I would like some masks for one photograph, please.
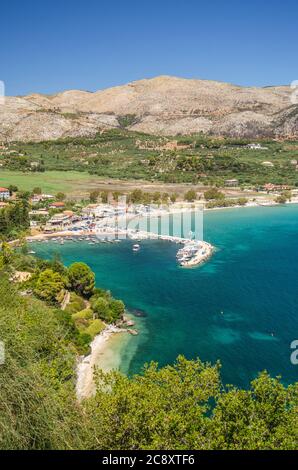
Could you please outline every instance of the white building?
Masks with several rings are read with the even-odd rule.
[[[261,144],[257,143],[259,144],[251,143],[253,144],[248,144],[247,147],[248,148],[252,150],[268,150],[268,148],[266,147],[261,146]]]
[[[6,200],[10,198],[10,191],[6,188],[0,187],[0,200],[2,201]]]

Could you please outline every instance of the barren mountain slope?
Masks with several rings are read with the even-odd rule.
[[[133,130],[157,134],[186,134],[202,132],[214,135],[225,135],[235,137],[259,137],[266,136],[275,137],[298,137],[298,119],[297,106],[293,106],[290,99],[291,87],[245,88],[215,81],[181,79],[174,77],[162,76],[157,78],[143,80],[93,93],[73,90],[60,93],[52,96],[35,94],[20,98],[8,97],[4,105],[0,105],[0,140],[48,140],[70,136],[92,136],[102,129],[121,126]]]

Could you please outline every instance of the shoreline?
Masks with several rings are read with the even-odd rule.
[[[91,351],[88,356],[80,356],[76,370],[76,391],[77,399],[80,401],[93,395],[95,392],[94,373],[95,367],[99,368],[105,372],[109,372],[114,369],[106,366],[105,368],[103,358],[109,351],[111,339],[117,335],[127,333],[127,330],[119,328],[113,325],[108,325],[101,333],[95,337],[90,345]]]

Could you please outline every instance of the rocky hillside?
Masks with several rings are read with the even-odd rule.
[[[247,88],[219,82],[202,80],[191,80],[165,76],[155,78],[133,82],[129,84],[95,92],[75,91],[67,91],[52,96],[37,94],[21,97],[7,97],[4,104],[0,105],[0,141],[32,141],[49,140],[72,136],[91,136],[106,128],[120,127],[153,134],[168,135],[197,133],[201,132],[216,136],[245,137],[252,138],[263,137],[298,138],[298,106],[291,103],[290,96],[292,90],[288,87]]]

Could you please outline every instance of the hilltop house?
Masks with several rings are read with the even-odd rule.
[[[0,200],[2,201],[6,200],[10,198],[10,191],[6,188],[0,187]]]
[[[228,187],[237,187],[239,185],[239,181],[236,179],[228,179],[230,180],[225,180],[225,186]]]

